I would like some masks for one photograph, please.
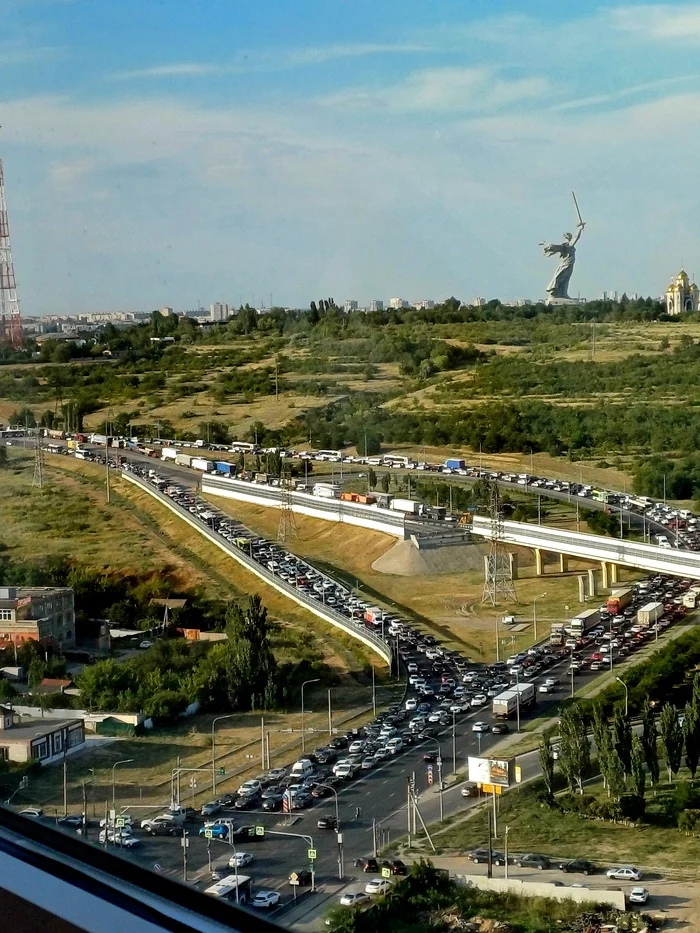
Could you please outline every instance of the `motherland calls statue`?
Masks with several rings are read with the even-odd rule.
[[[562,303],[573,301],[568,294],[568,287],[574,268],[576,252],[575,247],[581,237],[585,224],[582,220],[574,192],[572,194],[578,217],[577,232],[575,237],[570,233],[564,233],[564,242],[560,244],[553,244],[540,242],[546,256],[559,255],[561,258],[553,277],[546,289],[548,294],[547,304]]]

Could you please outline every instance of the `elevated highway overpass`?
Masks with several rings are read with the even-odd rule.
[[[549,553],[559,554],[563,571],[566,558],[572,557],[595,562],[601,564],[603,588],[617,581],[617,567],[626,566],[649,572],[656,572],[700,580],[700,552],[662,547],[603,536],[552,528],[548,526],[509,521],[500,523],[501,539],[505,544],[516,545],[532,549],[535,553],[537,574],[544,572],[544,554]],[[475,517],[471,528],[472,534],[492,539],[496,531],[496,524],[491,518]]]

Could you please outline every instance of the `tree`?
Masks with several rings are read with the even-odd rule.
[[[631,774],[634,791],[639,797],[644,798],[646,782],[646,773],[644,769],[644,751],[642,742],[638,735],[633,734],[632,740],[631,757]]]
[[[390,486],[390,476],[388,472],[384,472],[381,477],[380,483],[382,492],[386,494],[389,490]]]
[[[659,780],[659,771],[658,750],[657,741],[658,735],[653,707],[650,702],[649,697],[646,697],[642,710],[642,724],[643,730],[641,740],[646,764],[649,772],[652,785],[656,785]]]
[[[270,626],[266,610],[258,595],[252,595],[245,610],[237,602],[230,606],[226,614],[227,651],[226,656],[226,670],[228,698],[232,709],[248,710],[272,705],[277,691],[277,665],[270,646]]]
[[[6,448],[4,446],[0,448],[0,469],[7,467],[8,461],[8,457]]]
[[[625,773],[623,764],[616,748],[612,747],[608,756],[607,763],[607,780],[609,792],[614,799],[618,800],[625,790]]]
[[[565,713],[560,720],[560,748],[559,757],[560,767],[572,792],[577,789],[579,793],[583,794],[583,781],[590,769],[590,747],[584,717],[578,709],[574,708]]]
[[[604,716],[603,710],[600,703],[596,703],[593,710],[592,728],[593,736],[596,745],[599,767],[604,780],[604,784],[610,794],[609,769],[611,756],[614,752],[611,735],[608,723]]]
[[[700,710],[695,704],[695,683],[694,686],[693,699],[685,706],[685,716],[682,729],[685,746],[685,761],[687,766],[691,773],[692,778],[694,781],[700,759]]]
[[[552,733],[552,729],[548,729],[543,732],[539,749],[539,761],[544,781],[547,788],[547,796],[550,803],[554,797],[554,777],[555,767],[551,741]]]
[[[678,772],[680,768],[683,748],[683,730],[679,723],[677,710],[673,705],[667,702],[662,708],[659,722],[661,737],[664,748],[669,775],[669,782]]]
[[[626,715],[623,707],[618,704],[615,709],[613,717],[613,728],[615,736],[615,747],[623,767],[625,775],[629,775],[631,770],[632,732],[630,721]]]
[[[375,489],[377,485],[377,475],[374,469],[370,468],[368,472],[368,480],[369,486],[373,489]]]

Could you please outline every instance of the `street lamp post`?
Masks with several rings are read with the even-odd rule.
[[[317,786],[326,788],[332,792],[334,796],[335,807],[336,833],[338,840],[338,860],[339,880],[343,881],[344,873],[343,846],[339,815],[339,804],[337,791],[329,785],[317,782]]]
[[[517,724],[516,731],[520,733],[520,703],[519,680],[519,673],[520,672],[516,671],[516,706]]]
[[[536,606],[538,599],[543,599],[547,595],[545,591],[540,597],[533,598],[533,635],[534,639],[533,644],[537,644],[537,619]]]
[[[236,904],[239,904],[239,887],[238,864],[237,852],[236,847],[232,840],[227,837],[226,840],[233,850],[234,854],[234,869],[236,889]]]
[[[215,727],[217,722],[227,719],[233,718],[238,714],[226,714],[226,715],[215,717],[212,722],[211,735],[212,761],[212,795],[214,798],[216,791],[216,779],[215,756]]]
[[[628,687],[624,681],[618,676],[616,676],[616,680],[622,685],[625,691],[625,717],[629,716],[628,715],[628,695],[629,697]]]
[[[303,754],[305,750],[305,744],[304,705],[304,689],[306,685],[319,682],[321,678],[315,678],[303,682],[301,686],[301,749]]]
[[[120,760],[114,763],[112,767],[112,808],[115,809],[115,770],[117,766],[123,764],[132,763],[135,759],[123,759],[125,760]]]

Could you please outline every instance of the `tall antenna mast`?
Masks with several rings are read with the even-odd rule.
[[[14,348],[19,348],[23,341],[23,329],[19,306],[9,233],[9,226],[5,193],[3,164],[0,158],[0,342],[10,342]]]

